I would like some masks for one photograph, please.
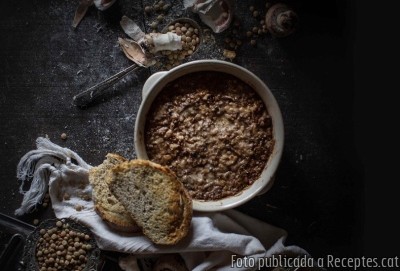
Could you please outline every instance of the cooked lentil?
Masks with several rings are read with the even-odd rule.
[[[145,127],[145,145],[149,159],[169,167],[175,172],[194,199],[203,200],[217,200],[237,194],[257,180],[265,167],[274,145],[271,118],[261,98],[250,86],[232,75],[220,72],[197,72],[183,76],[168,84],[164,88],[154,101],[149,111]]]

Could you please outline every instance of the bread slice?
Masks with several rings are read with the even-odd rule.
[[[91,168],[89,171],[89,181],[93,188],[92,196],[93,196],[95,210],[104,221],[112,228],[120,231],[131,232],[139,231],[140,229],[132,218],[122,205],[114,196],[110,191],[106,180],[110,178],[107,176],[111,174],[111,170],[114,166],[128,160],[118,154],[108,153],[103,163],[96,167]]]
[[[114,195],[130,214],[140,227],[145,235],[156,244],[170,245],[175,244],[188,234],[192,217],[192,199],[182,184],[177,178],[174,172],[168,168],[147,160],[136,159],[118,164],[112,170],[112,177],[109,182],[109,186],[111,191]]]

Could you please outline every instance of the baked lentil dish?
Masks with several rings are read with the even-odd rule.
[[[146,152],[150,160],[169,167],[173,170],[189,192],[193,199],[209,201],[221,199],[238,194],[257,180],[263,171],[272,152],[274,144],[272,121],[263,101],[257,93],[246,83],[232,75],[221,72],[209,71],[201,71],[185,75],[167,84],[156,97],[152,104],[146,119],[144,136]]]

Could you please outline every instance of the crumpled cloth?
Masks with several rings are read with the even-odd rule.
[[[88,180],[88,170],[92,167],[88,164],[76,153],[67,148],[63,148],[40,136],[36,141],[37,149],[30,151],[21,158],[17,168],[17,176],[21,182],[21,192],[24,196],[21,206],[16,212],[17,216],[34,210],[37,203],[40,203],[44,196],[48,187],[53,209],[57,218],[71,218],[89,227],[93,233],[100,249],[126,253],[138,256],[143,255],[171,253],[179,253],[182,257],[189,270],[259,270],[256,266],[246,267],[234,260],[241,257],[254,258],[255,262],[259,259],[269,257],[274,254],[284,254],[288,253],[310,256],[305,250],[297,246],[284,246],[287,235],[286,231],[246,215],[235,210],[229,210],[221,212],[194,212],[191,227],[187,236],[176,245],[170,246],[155,245],[147,237],[140,233],[124,233],[110,229],[97,214],[94,209],[94,202],[83,195],[91,195],[92,188]],[[31,180],[29,189],[25,191],[24,189]],[[129,259],[136,260],[134,256]]]

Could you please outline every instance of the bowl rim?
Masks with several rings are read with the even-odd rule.
[[[151,105],[155,98],[161,91],[166,84],[186,74],[201,71],[217,71],[227,73],[235,76],[251,86],[259,95],[262,99],[271,117],[273,125],[273,137],[275,141],[273,150],[261,175],[254,183],[236,195],[213,201],[208,201],[193,199],[193,210],[205,212],[216,211],[221,211],[237,207],[245,203],[260,194],[264,193],[270,189],[274,181],[274,176],[280,162],[282,156],[284,143],[284,128],[282,115],[278,104],[273,94],[267,85],[257,76],[249,70],[236,64],[220,60],[205,59],[192,61],[180,65],[168,71],[159,72],[154,74],[147,79],[143,88],[143,97],[137,115],[135,123],[134,142],[136,153],[138,159],[148,159],[144,144],[144,127],[147,114]]]

